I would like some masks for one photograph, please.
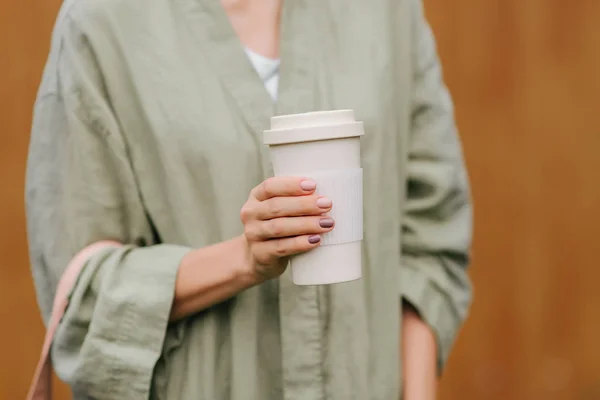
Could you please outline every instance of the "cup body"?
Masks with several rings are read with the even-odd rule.
[[[359,279],[362,275],[362,227],[363,223],[362,196],[362,171],[360,163],[360,137],[364,132],[362,123],[355,121],[352,110],[339,110],[274,117],[271,122],[271,130],[265,131],[265,143],[269,145],[271,160],[275,176],[303,176],[313,179],[317,184],[317,194],[329,197],[334,204],[330,214],[336,222],[334,230],[321,236],[323,241],[320,246],[310,251],[291,257],[292,278],[296,285],[318,285],[338,283]]]

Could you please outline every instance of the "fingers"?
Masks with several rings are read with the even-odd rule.
[[[252,241],[263,241],[275,238],[282,238],[286,237],[306,235],[326,233],[333,229],[334,225],[334,219],[324,216],[315,216],[311,217],[295,217],[277,218],[266,221],[256,221],[246,226],[246,236]]]
[[[320,215],[331,210],[332,206],[332,202],[328,198],[313,195],[309,196],[285,197],[277,197],[255,204],[254,211],[254,217],[259,220],[269,220],[274,218],[287,217],[309,216]]]
[[[277,276],[281,273],[281,259],[289,256],[307,251],[320,245],[321,241],[321,234],[331,231],[334,226],[334,220],[325,215],[332,207],[332,202],[327,198],[318,196],[314,193],[316,188],[316,183],[310,179],[299,177],[277,177],[268,179],[252,190],[250,197],[239,213],[245,228],[245,235],[252,253],[255,265],[263,265],[278,271]]]
[[[251,195],[259,201],[264,201],[275,197],[300,196],[313,193],[316,188],[316,183],[306,178],[300,177],[274,177],[266,180],[252,190]]]
[[[320,245],[321,239],[320,235],[303,235],[293,237],[283,238],[260,242],[255,244],[255,250],[260,256],[258,261],[265,264],[268,264],[280,258],[289,256],[308,251]]]

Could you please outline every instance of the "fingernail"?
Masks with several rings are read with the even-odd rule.
[[[317,199],[317,206],[320,208],[326,209],[331,207],[332,205],[332,201],[329,199],[324,197],[320,197],[322,198]]]
[[[309,237],[308,240],[310,244],[315,244],[320,242],[321,238],[319,235],[313,235]]]
[[[304,180],[306,181],[302,181],[300,184],[301,189],[305,191],[311,191],[315,189],[316,187],[316,183],[312,181],[308,180]]]
[[[330,228],[334,226],[334,220],[330,218],[323,218],[325,219],[321,219],[319,223],[320,227],[325,228]]]

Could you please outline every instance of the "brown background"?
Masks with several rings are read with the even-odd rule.
[[[600,238],[600,88],[600,1],[592,0],[425,0],[430,20],[437,35],[447,81],[455,97],[457,113],[473,183],[476,206],[475,264],[472,270],[476,291],[473,311],[458,343],[441,386],[441,399],[509,399],[538,400],[600,399],[600,272],[596,243]],[[23,398],[37,358],[43,332],[36,305],[27,261],[23,201],[23,181],[31,108],[48,48],[50,31],[61,0],[5,0],[0,7],[0,251],[2,262],[0,273],[0,343],[0,400]],[[63,386],[58,387],[59,399],[68,399]]]

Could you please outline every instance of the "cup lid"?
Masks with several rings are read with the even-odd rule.
[[[332,110],[330,111],[320,111],[296,114],[276,116],[271,118],[271,129],[264,131],[263,138],[265,144],[270,145],[286,144],[302,142],[335,139],[360,136],[364,134],[364,127],[362,121],[355,121],[354,110]]]

